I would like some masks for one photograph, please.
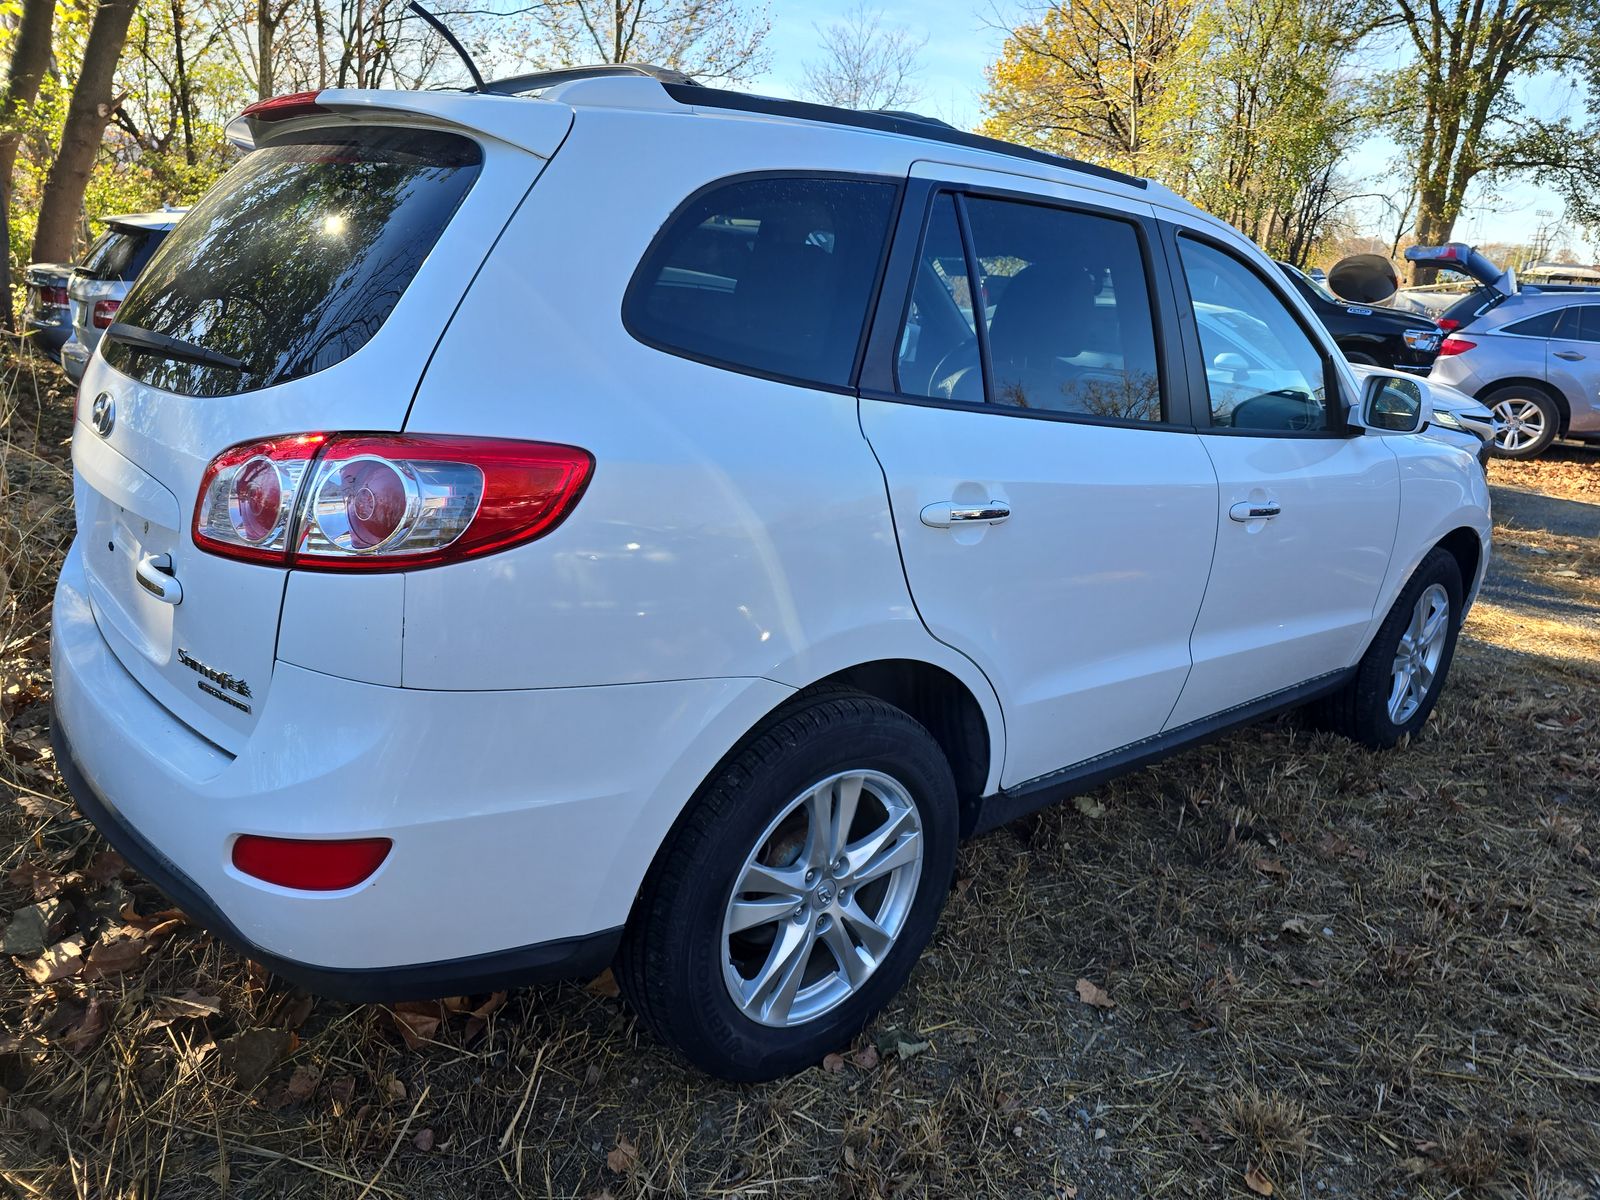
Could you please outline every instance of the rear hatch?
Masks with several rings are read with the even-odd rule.
[[[92,350],[104,328],[110,323],[131,282],[136,279],[166,236],[167,227],[112,217],[105,233],[90,246],[77,266],[73,268],[68,285],[73,327],[79,341],[86,349]]]
[[[171,713],[223,749],[237,752],[259,718],[270,688],[287,569],[201,552],[190,532],[198,490],[210,460],[231,446],[276,434],[344,430],[399,431],[427,359],[486,252],[544,165],[540,156],[459,128],[419,127],[416,114],[379,114],[360,123],[336,118],[324,103],[308,118],[265,128],[260,147],[232,169],[167,238],[127,297],[82,382],[74,441],[77,512],[90,600],[103,635],[125,667]],[[551,153],[570,123],[570,109],[546,129]],[[334,93],[372,105],[373,93]]]
[[[1517,292],[1518,288],[1515,272],[1508,268],[1502,268],[1473,247],[1460,243],[1448,243],[1442,245],[1409,247],[1403,253],[1407,260],[1455,273],[1473,281],[1476,285],[1467,295],[1445,307],[1437,317],[1438,325],[1447,332],[1454,331],[1475,320]]]

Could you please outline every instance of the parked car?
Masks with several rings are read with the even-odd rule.
[[[1443,335],[1438,325],[1427,318],[1387,308],[1348,303],[1289,263],[1278,262],[1279,267],[1330,332],[1347,359],[1352,363],[1391,368],[1425,376],[1431,368]]]
[[[1507,458],[1531,458],[1541,453],[1558,437],[1600,442],[1600,294],[1563,292],[1541,293],[1522,292],[1509,297],[1446,339],[1429,380],[1449,384],[1482,400],[1501,424],[1495,452]]]
[[[110,326],[128,290],[172,228],[187,210],[174,208],[148,213],[118,216],[108,219],[106,232],[89,247],[80,263],[72,269],[68,285],[68,294],[71,306],[71,335],[61,348],[59,361],[74,383],[81,381],[85,366],[104,330]]]
[[[26,291],[22,320],[22,330],[30,345],[50,358],[59,360],[60,349],[72,332],[67,288],[71,265],[39,262],[30,264],[25,274]]]
[[[54,743],[76,802],[136,867],[243,952],[310,989],[356,998],[449,995],[614,967],[643,1025],[708,1072],[748,1080],[797,1071],[848,1043],[909,976],[949,893],[959,840],[1264,714],[1316,701],[1324,723],[1375,749],[1418,735],[1439,696],[1490,551],[1487,485],[1471,458],[1429,436],[1426,385],[1390,371],[1360,383],[1306,305],[1253,243],[1155,183],[893,114],[859,113],[699,86],[653,68],[611,67],[488,85],[489,95],[333,90],[253,104],[229,133],[253,148],[170,235],[105,332],[83,378],[74,437],[77,529],[53,606]]]
[[[1470,395],[1437,380],[1428,379],[1427,389],[1431,410],[1431,418],[1426,432],[1440,440],[1468,451],[1486,468],[1499,435],[1499,423],[1490,410]],[[1374,368],[1351,364],[1358,379],[1367,379],[1374,373]]]

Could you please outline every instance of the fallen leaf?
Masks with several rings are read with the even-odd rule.
[[[297,1041],[293,1034],[286,1030],[259,1028],[241,1033],[218,1044],[219,1061],[224,1071],[233,1075],[237,1086],[242,1090],[248,1091],[257,1085],[291,1053]]]
[[[498,991],[490,994],[488,998],[477,1007],[471,1010],[470,1015],[475,1018],[486,1019],[500,1008],[507,1002],[508,992],[504,991]]]
[[[301,992],[290,999],[283,1009],[281,1016],[282,1023],[289,1029],[298,1029],[310,1016],[315,1004],[315,997],[308,993]]]
[[[822,1067],[826,1073],[835,1074],[843,1073],[845,1069],[845,1060],[841,1054],[834,1052],[826,1055],[822,1061]]]
[[[178,1020],[189,1019],[202,1019],[220,1014],[222,1010],[220,998],[213,996],[204,996],[191,989],[180,994],[159,996],[153,999],[148,1029],[163,1028]]]
[[[24,966],[24,972],[37,984],[47,984],[77,975],[83,968],[83,938],[75,936],[57,944],[44,951],[39,957]]]
[[[1258,1166],[1251,1164],[1244,1175],[1244,1182],[1251,1191],[1259,1195],[1269,1197],[1274,1194],[1274,1185]]]
[[[61,1038],[61,1045],[71,1053],[80,1054],[89,1049],[106,1030],[105,1005],[96,997],[90,1000],[83,1013],[66,1031]]]
[[[144,936],[135,932],[132,936],[116,936],[98,943],[91,949],[85,962],[84,977],[91,980],[118,974],[131,970],[140,965],[153,947],[152,943]]]
[[[385,1081],[385,1089],[388,1096],[391,1100],[396,1102],[403,1101],[407,1095],[406,1085],[396,1077],[390,1076]]]
[[[408,1048],[414,1051],[419,1049],[432,1040],[438,1031],[441,1021],[437,1005],[431,1003],[405,1002],[395,1006],[393,1013],[394,1022]]]
[[[85,877],[97,883],[104,884],[121,877],[128,872],[129,868],[122,856],[114,851],[102,851],[94,856],[85,870]]]
[[[285,1088],[285,1100],[290,1103],[303,1103],[312,1097],[321,1078],[321,1072],[313,1066],[303,1065],[295,1068]]]
[[[896,1050],[899,1057],[903,1060],[911,1058],[926,1052],[931,1049],[931,1043],[927,1041],[902,1041],[896,1043]]]
[[[1076,986],[1077,993],[1081,1001],[1092,1006],[1103,1009],[1112,1009],[1117,1005],[1110,997],[1106,990],[1086,978],[1078,978]]]
[[[605,997],[612,998],[619,996],[620,990],[611,969],[609,967],[587,984],[586,989],[592,993]]]
[[[413,1144],[418,1151],[427,1152],[433,1149],[435,1138],[432,1128],[424,1127],[413,1137]]]
[[[10,872],[8,877],[10,882],[31,892],[35,899],[43,899],[53,896],[60,890],[63,881],[56,873],[37,863],[30,861],[25,861]]]
[[[1280,927],[1280,931],[1302,939],[1309,939],[1313,936],[1312,931],[1303,918],[1293,917],[1283,921]]]
[[[1257,870],[1265,874],[1287,879],[1291,877],[1291,872],[1281,861],[1276,858],[1268,856],[1262,856],[1255,864]]]
[[[624,1135],[619,1134],[616,1145],[607,1155],[607,1167],[615,1173],[622,1174],[629,1172],[637,1164],[638,1152],[636,1145]]]
[[[857,1067],[864,1070],[871,1070],[877,1067],[881,1060],[881,1055],[876,1045],[870,1043],[851,1055],[849,1060]]]
[[[1086,817],[1097,819],[1104,816],[1107,811],[1105,805],[1091,795],[1087,794],[1074,797],[1073,803],[1075,808]]]

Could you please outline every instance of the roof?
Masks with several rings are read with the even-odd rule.
[[[118,215],[102,218],[109,225],[117,225],[142,229],[171,229],[188,210],[187,206],[177,208],[168,208],[151,212]]]

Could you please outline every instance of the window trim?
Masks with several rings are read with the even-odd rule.
[[[1203,401],[1193,405],[1197,430],[1208,435],[1319,440],[1345,439],[1362,434],[1363,428],[1350,420],[1352,406],[1345,392],[1337,365],[1320,338],[1267,273],[1225,241],[1193,227],[1169,223],[1173,264],[1174,288],[1181,287],[1180,303],[1186,303],[1189,317],[1185,336],[1192,341],[1189,352],[1197,369],[1191,371],[1191,387],[1196,386],[1193,377],[1197,375]],[[1181,250],[1182,239],[1188,239],[1216,250],[1239,264],[1253,275],[1277,298],[1317,352],[1322,362],[1325,393],[1339,398],[1338,408],[1329,405],[1330,426],[1321,430],[1290,430],[1248,429],[1214,425],[1208,380],[1205,374],[1205,356]],[[1321,331],[1331,342],[1333,336],[1323,327]]]
[[[623,292],[619,315],[624,330],[634,341],[653,350],[722,371],[839,395],[856,395],[870,332],[882,291],[906,191],[905,177],[863,172],[785,169],[742,172],[717,178],[698,187],[674,207],[662,221],[636,263]],[[824,182],[865,182],[893,187],[883,242],[867,296],[863,318],[846,383],[839,384],[762,369],[666,343],[639,331],[633,319],[647,286],[646,270],[657,256],[664,234],[694,205],[711,192],[738,184],[770,180],[800,180]]]
[[[919,203],[916,191],[909,191],[899,224],[904,231],[914,206],[921,203],[914,234],[896,232],[892,281],[903,290],[898,304],[891,300],[892,290],[887,287],[874,315],[872,340],[862,374],[860,394],[863,398],[1015,418],[1105,427],[1194,433],[1193,406],[1189,404],[1189,420],[1174,419],[1174,410],[1181,406],[1176,384],[1188,376],[1183,368],[1181,339],[1166,332],[1179,321],[1166,271],[1157,267],[1161,236],[1152,217],[1118,208],[994,186],[930,179],[910,180],[922,192]],[[1142,255],[1161,398],[1162,420],[1154,421],[1000,405],[992,401],[992,371],[987,349],[987,322],[976,317],[985,400],[981,403],[922,396],[902,391],[898,376],[898,346],[913,300],[917,269],[930,228],[934,206],[943,195],[953,197],[970,279],[976,280],[977,261],[968,222],[966,199],[998,200],[1118,221],[1132,227]]]

